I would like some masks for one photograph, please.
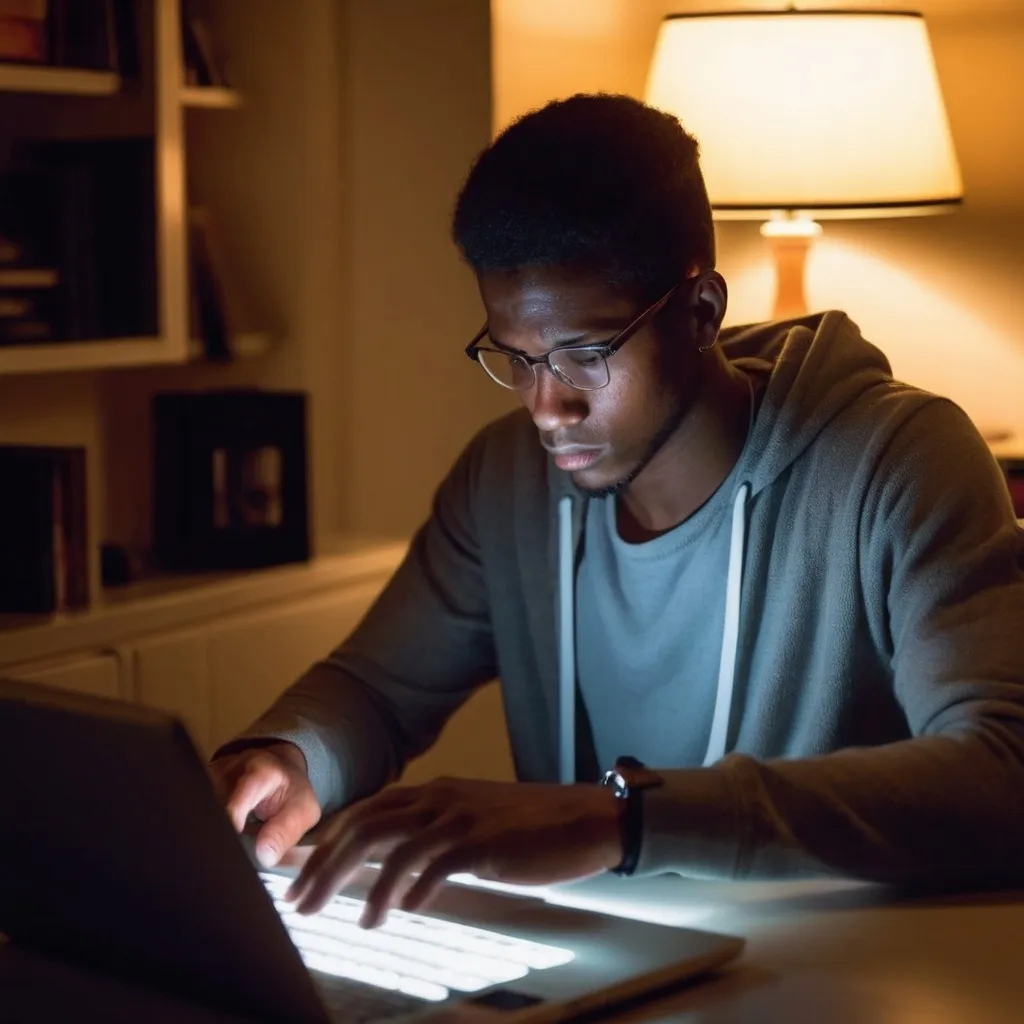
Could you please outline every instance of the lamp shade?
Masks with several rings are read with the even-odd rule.
[[[703,172],[716,217],[762,219],[777,211],[797,211],[819,217],[869,217],[941,212],[962,201],[962,181],[924,19],[919,13],[850,10],[789,10],[768,12],[728,12],[671,16],[662,21],[647,85],[647,102],[675,115],[700,142]]]

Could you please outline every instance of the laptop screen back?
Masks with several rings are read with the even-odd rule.
[[[0,930],[17,943],[266,1020],[322,1023],[326,1018],[310,979],[225,814],[185,730],[172,718],[124,704],[0,680],[0,857]]]

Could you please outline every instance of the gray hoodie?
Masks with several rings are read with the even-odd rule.
[[[645,827],[639,872],[745,878],[837,873],[889,882],[983,883],[1024,878],[1024,544],[998,467],[968,418],[952,403],[894,381],[885,358],[843,313],[831,312],[801,320],[722,331],[721,343],[730,360],[764,379],[762,406],[731,480],[728,573],[718,584],[726,615],[715,709],[704,765],[665,771],[666,785],[645,794]],[[303,749],[317,796],[327,811],[376,791],[435,740],[443,724],[478,685],[499,676],[517,775],[522,781],[593,781],[598,769],[575,679],[573,607],[586,498],[552,465],[524,411],[492,423],[472,441],[439,489],[431,517],[416,536],[403,564],[353,635],[298,682],[244,736],[289,738]]]

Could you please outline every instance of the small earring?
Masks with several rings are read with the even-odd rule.
[[[697,352],[704,353],[712,349],[717,343],[718,339],[717,335],[708,346],[699,346]]]

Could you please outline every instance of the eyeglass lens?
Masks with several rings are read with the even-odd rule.
[[[609,381],[608,363],[603,355],[593,350],[566,348],[553,350],[549,355],[549,361],[552,369],[563,382],[582,390],[597,390],[607,385]],[[512,390],[527,390],[534,384],[534,368],[518,355],[481,349],[479,358],[488,374],[501,385]]]

